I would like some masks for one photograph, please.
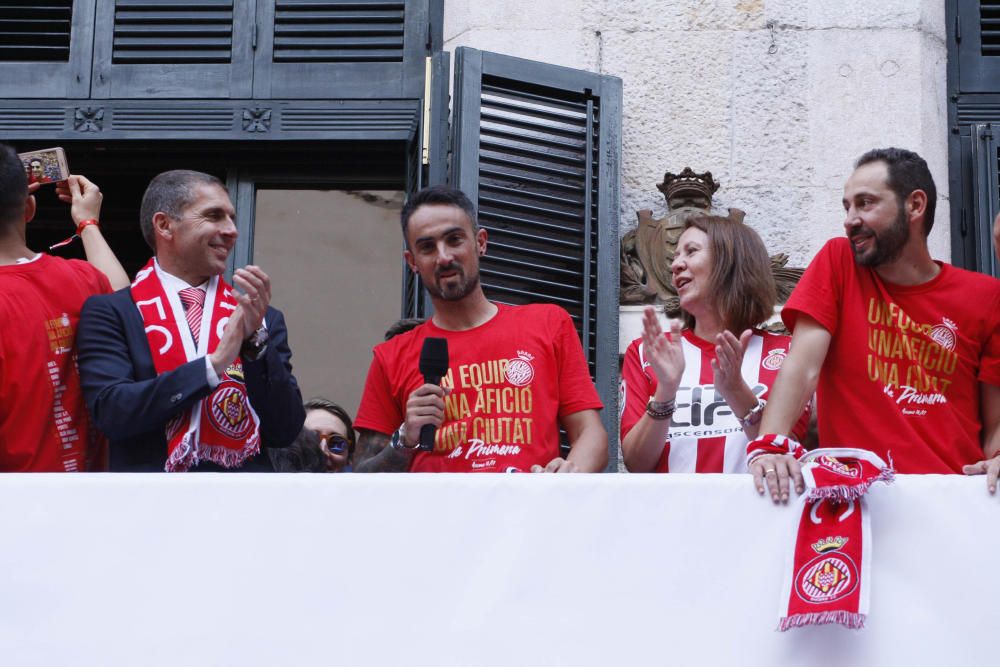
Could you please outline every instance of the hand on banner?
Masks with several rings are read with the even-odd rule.
[[[684,356],[681,341],[681,330],[679,321],[671,321],[671,331],[664,335],[654,308],[648,305],[644,310],[642,335],[644,356],[649,363],[657,379],[658,385],[663,388],[663,394],[671,397],[675,395],[685,368]]]
[[[244,310],[244,317],[242,318],[243,334],[242,340],[250,338],[261,326],[271,298],[271,289],[269,276],[256,265],[247,265],[246,267],[236,270],[233,277],[235,286],[241,290],[242,294],[236,293],[237,301]]]
[[[568,473],[581,472],[576,464],[560,457],[557,457],[548,463],[544,468],[540,465],[536,464],[531,467],[531,473]]]
[[[425,383],[410,394],[407,401],[406,408],[404,434],[404,446],[413,447],[420,442],[420,432],[423,425],[431,424],[437,428],[443,423],[445,408],[444,398],[450,393],[450,389],[433,384]]]
[[[790,483],[794,482],[795,493],[801,494],[804,490],[804,482],[801,472],[801,465],[791,454],[764,454],[754,458],[750,465],[750,469],[757,492],[762,496],[765,491],[765,483],[774,503],[787,503],[790,493]]]
[[[1000,453],[992,458],[983,460],[974,464],[962,466],[964,475],[980,475],[985,474],[989,493],[995,494],[997,486],[998,476],[1000,476]]]

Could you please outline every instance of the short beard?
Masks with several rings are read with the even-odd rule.
[[[459,301],[463,299],[474,291],[479,287],[480,280],[478,270],[471,276],[465,276],[463,272],[460,274],[462,278],[459,282],[446,288],[440,287],[438,283],[426,286],[429,292],[435,297],[444,301]]]
[[[855,262],[859,265],[869,267],[876,267],[893,262],[900,257],[910,237],[910,229],[904,206],[900,203],[898,215],[891,226],[882,233],[873,233],[873,247],[865,254],[859,254],[857,250],[854,251]]]

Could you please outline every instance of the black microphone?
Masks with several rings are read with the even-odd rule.
[[[419,362],[419,370],[423,374],[425,383],[438,385],[443,377],[447,374],[449,361],[447,339],[443,338],[429,337],[424,340]],[[420,431],[420,451],[433,451],[436,428],[433,424],[424,424]]]

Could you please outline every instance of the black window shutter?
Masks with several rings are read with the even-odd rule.
[[[0,0],[0,62],[69,62],[72,13],[72,0],[47,0],[41,3],[36,0]]]
[[[112,49],[112,62],[116,64],[128,63],[136,64],[183,63],[194,64],[230,64],[232,60],[233,16],[233,0],[201,0],[189,2],[150,2],[146,0],[118,0],[115,9]]]
[[[945,4],[947,32],[949,153],[952,262],[961,267],[998,275],[990,228],[998,209],[997,144],[994,135],[1000,127],[1000,0],[956,0]]]
[[[242,0],[97,0],[97,31],[95,40],[93,98],[159,98],[232,98],[249,97],[252,91],[252,56],[254,25],[253,3]]]
[[[440,0],[257,0],[259,33],[259,44],[254,57],[254,96],[261,98],[417,98],[423,96],[424,59],[429,53],[427,47],[432,12],[440,22],[443,11]]]
[[[93,0],[0,0],[0,98],[85,97],[89,94],[94,12]]]
[[[508,304],[553,303],[567,309],[580,335],[591,373],[605,407],[602,416],[611,443],[617,442],[618,362],[618,205],[622,81],[617,78],[460,47],[456,54],[456,68],[452,181],[477,204],[480,225],[489,232],[489,249],[481,264],[481,279],[488,298]],[[609,466],[617,465],[616,450],[612,447]]]
[[[275,0],[274,45],[272,56],[274,62],[313,62],[324,63],[403,62],[405,2],[378,0],[344,2],[343,0]]]
[[[975,197],[974,202],[974,214],[972,223],[976,252],[974,269],[1000,278],[1000,272],[991,234],[993,222],[1000,209],[1000,139],[996,134],[1000,132],[1000,124],[974,124],[971,135],[972,145],[972,168]]]
[[[959,84],[963,93],[996,92],[1000,89],[1000,0],[957,0],[957,9],[955,17],[955,25],[950,27],[958,46],[959,62]]]
[[[978,31],[980,39],[980,51],[982,56],[1000,57],[1000,0],[979,0],[979,20]]]

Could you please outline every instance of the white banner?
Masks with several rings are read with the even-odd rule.
[[[776,633],[784,551],[798,515],[796,506],[776,507],[754,493],[749,477],[709,475],[5,475],[0,477],[0,660],[10,666],[347,665],[542,665],[797,665],[810,666],[992,664],[996,655],[996,600],[1000,587],[1000,498],[988,496],[983,477],[900,476],[892,487],[875,486],[869,493],[873,533],[872,600],[867,629],[855,632],[831,625]]]

